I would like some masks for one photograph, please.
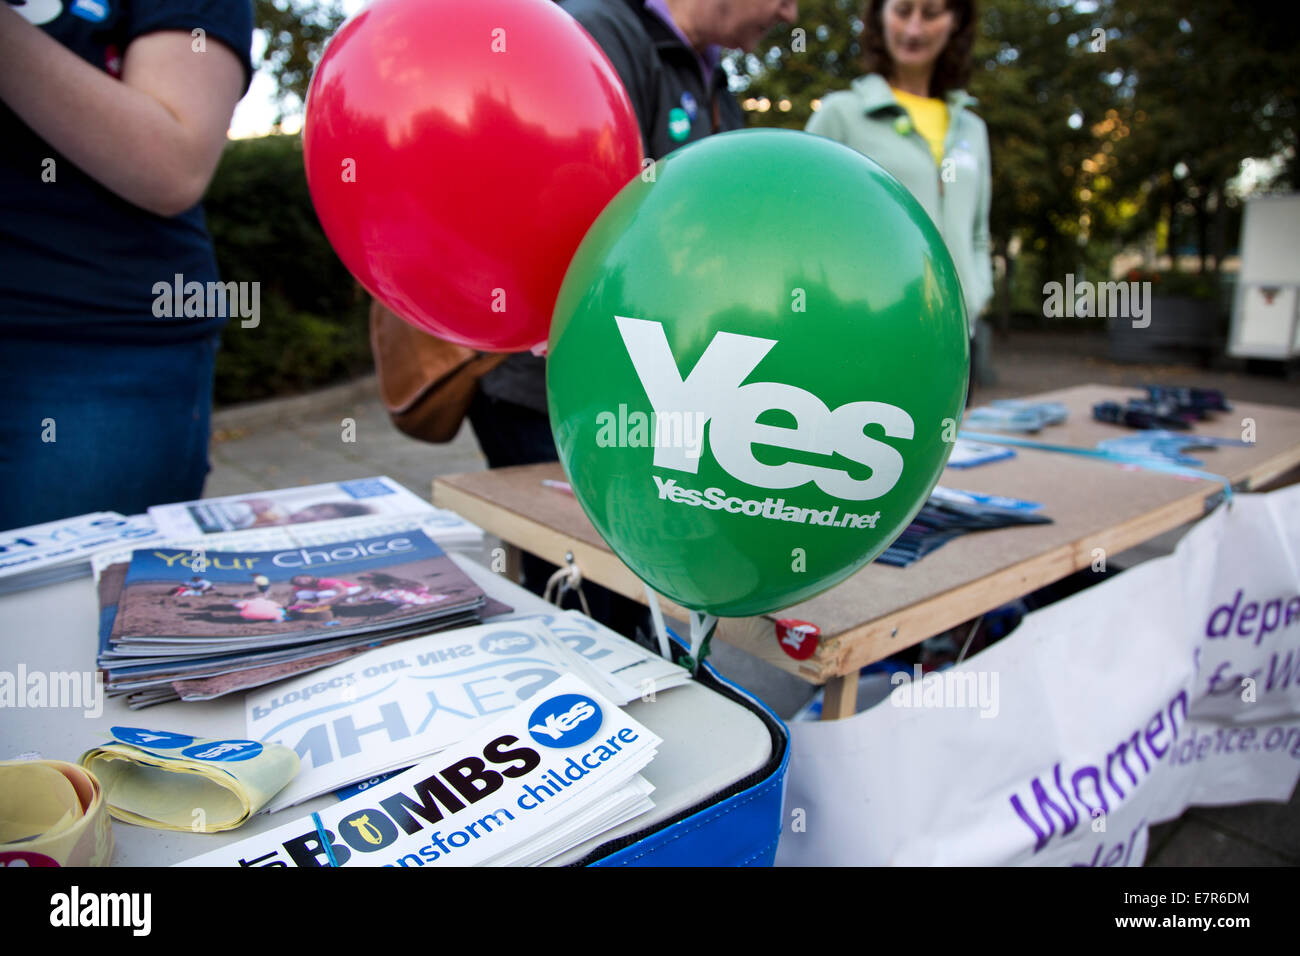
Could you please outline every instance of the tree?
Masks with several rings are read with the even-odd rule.
[[[1010,252],[1014,236],[1038,266],[1024,276],[1028,290],[1040,290],[1044,279],[1059,279],[1067,272],[1082,273],[1104,256],[1106,230],[1093,211],[1097,174],[1104,171],[1105,161],[1097,130],[1117,101],[1116,89],[1106,81],[1105,26],[1095,11],[1053,0],[995,0],[981,4],[981,27],[974,51],[975,68],[969,88],[979,101],[977,109],[989,128],[994,169],[991,229],[995,254],[1005,262],[1008,284],[1015,276],[1016,264]],[[1010,297],[1004,289],[1004,311]]]
[[[275,124],[280,125],[286,113],[298,111],[305,103],[312,72],[321,55],[328,40],[346,19],[340,0],[255,0],[255,25],[267,39],[260,67],[268,72],[276,84],[274,100],[278,113]]]
[[[731,77],[731,88],[741,99],[750,114],[752,125],[802,129],[813,111],[813,104],[829,91],[846,88],[851,80],[861,73],[861,52],[859,42],[862,29],[860,0],[800,0],[798,24],[782,24],[768,35],[765,46],[753,54],[731,53],[724,62]]]
[[[1216,269],[1227,241],[1234,199],[1226,186],[1250,158],[1281,156],[1287,161],[1279,182],[1300,185],[1300,34],[1296,19],[1259,0],[976,0],[980,18],[969,90],[979,101],[976,111],[989,126],[994,178],[991,226],[994,248],[1007,276],[999,300],[1005,315],[1017,287],[1026,306],[1036,300],[1044,277],[1103,269],[1119,246],[1153,234],[1197,246],[1204,267],[1213,252]],[[752,125],[802,129],[825,93],[846,87],[861,71],[862,0],[801,0],[799,22],[778,27],[755,54],[730,53],[724,62]],[[274,77],[281,114],[300,107],[326,40],[343,22],[342,0],[256,0],[257,24],[268,40],[262,66]],[[1022,248],[1019,265],[1010,250]]]
[[[1287,161],[1279,182],[1300,185],[1297,143],[1300,117],[1300,21],[1262,0],[978,0],[979,22],[970,91],[979,101],[976,111],[989,127],[994,173],[991,231],[996,255],[1004,262],[1008,279],[1000,298],[1005,312],[1016,265],[1010,252],[1014,240],[1023,249],[1025,303],[1046,276],[1103,269],[1120,246],[1153,234],[1195,244],[1205,264],[1212,254],[1217,267],[1226,245],[1234,200],[1226,186],[1250,158],[1281,156]],[[763,51],[728,57],[734,87],[755,125],[802,129],[821,95],[847,86],[860,71],[861,0],[801,0],[799,24],[774,31]]]
[[[1225,248],[1230,197],[1225,188],[1249,158],[1290,154],[1288,177],[1295,184],[1297,124],[1300,119],[1300,37],[1295,19],[1272,3],[1201,0],[1114,0],[1113,12],[1119,35],[1113,45],[1129,96],[1123,119],[1134,135],[1116,151],[1121,160],[1115,184],[1122,191],[1144,195],[1173,243],[1181,236],[1197,248],[1202,273],[1212,252],[1217,273]],[[1149,215],[1135,224],[1146,227]]]

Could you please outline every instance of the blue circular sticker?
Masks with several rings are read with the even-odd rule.
[[[531,651],[537,643],[537,639],[532,635],[519,631],[507,631],[486,635],[479,640],[479,647],[482,651],[498,655],[510,655]]]
[[[684,91],[681,96],[680,100],[680,104],[692,121],[696,118],[698,111],[698,104],[694,96],[690,91]]]
[[[597,734],[603,724],[602,712],[598,704],[588,696],[577,694],[563,694],[547,700],[534,710],[528,721],[530,735],[537,744],[550,748],[568,748],[584,743]]]
[[[262,752],[263,746],[260,742],[251,740],[224,740],[222,741],[211,741],[189,747],[181,752],[184,756],[199,760],[225,762],[248,760],[254,758]]]
[[[146,748],[163,749],[176,749],[192,744],[196,740],[193,736],[169,732],[149,730],[140,728],[115,726],[110,729],[114,738],[125,743]]]

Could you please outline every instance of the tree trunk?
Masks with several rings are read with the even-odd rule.
[[[1171,196],[1161,210],[1161,217],[1165,223],[1163,249],[1157,248],[1156,252],[1157,258],[1163,253],[1170,258],[1170,272],[1177,272],[1176,261],[1173,255],[1174,243],[1174,233],[1176,209],[1176,198]]]
[[[1035,289],[1040,290],[1045,283],[1049,281],[1064,282],[1064,276],[1060,267],[1064,259],[1058,248],[1060,241],[1058,237],[1049,237],[1042,259],[1042,274],[1037,279]],[[1036,327],[1043,327],[1047,325],[1040,312],[1040,316],[1035,323]]]
[[[1223,185],[1219,184],[1214,193],[1216,201],[1213,223],[1213,236],[1214,270],[1216,288],[1221,284],[1222,266],[1226,248],[1226,234],[1227,212]]]
[[[1204,275],[1207,270],[1208,248],[1208,229],[1207,190],[1202,186],[1196,199],[1195,206],[1195,212],[1197,235],[1197,247],[1199,258],[1199,274]]]

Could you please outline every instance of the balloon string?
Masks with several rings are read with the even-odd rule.
[[[571,591],[577,594],[583,613],[589,617],[591,616],[588,602],[582,587],[582,576],[580,568],[573,562],[571,553],[566,554],[567,567],[558,569],[548,580],[543,593],[543,600],[562,608],[564,596]]]
[[[657,595],[648,584],[643,583],[656,637],[658,641],[660,654],[666,660],[672,661],[671,649],[661,607]]]
[[[699,667],[709,655],[712,638],[716,630],[717,618],[706,613],[691,611],[689,619],[690,629],[690,653],[679,658],[678,664],[696,674]]]

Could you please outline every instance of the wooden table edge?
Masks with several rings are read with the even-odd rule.
[[[720,619],[716,637],[810,683],[825,685],[823,719],[838,719],[855,713],[858,674],[862,668],[1024,595],[1028,591],[1051,584],[1093,564],[1095,548],[1114,555],[1207,514],[1205,505],[1219,493],[1212,482],[1201,482],[1184,496],[1157,509],[1037,555],[937,596],[896,610],[874,620],[822,640],[816,656],[802,661],[774,654],[774,616]],[[569,552],[590,579],[643,604],[647,602],[643,584],[612,551],[576,539],[536,521],[527,514],[487,500],[448,481],[460,475],[436,477],[432,485],[433,504],[452,510],[516,548],[521,548],[561,566]],[[1262,485],[1300,465],[1300,446],[1295,446],[1227,478],[1241,491]],[[685,620],[688,610],[661,596],[664,613]],[[503,528],[497,521],[502,512],[510,515],[515,527]]]

